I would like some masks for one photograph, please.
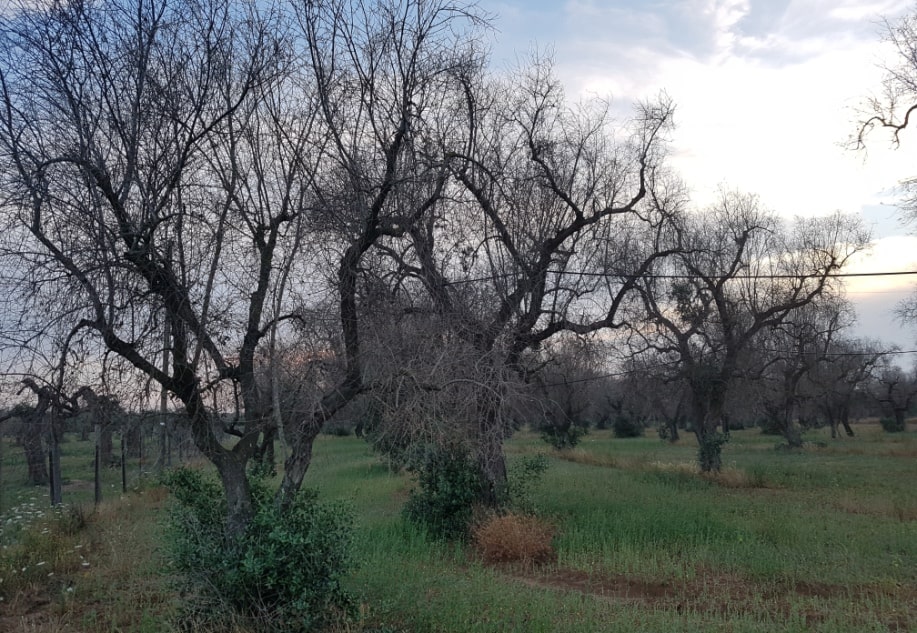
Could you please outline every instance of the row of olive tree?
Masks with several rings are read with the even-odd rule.
[[[784,225],[753,198],[730,193],[705,214],[690,213],[685,188],[665,165],[674,107],[666,96],[635,105],[633,117],[620,122],[603,102],[568,104],[547,60],[537,58],[508,77],[490,75],[478,37],[487,20],[474,6],[440,0],[317,1],[287,4],[154,0],[148,2],[58,3],[6,13],[0,31],[0,147],[3,159],[0,257],[9,298],[3,341],[16,350],[8,369],[43,374],[48,388],[63,394],[107,371],[133,372],[181,405],[197,448],[215,465],[227,497],[227,534],[244,534],[252,515],[252,491],[245,469],[282,435],[289,447],[276,504],[290,505],[309,467],[314,439],[326,421],[362,394],[370,394],[378,422],[398,420],[397,442],[457,435],[472,451],[484,482],[480,500],[493,506],[506,500],[505,443],[519,410],[522,387],[574,338],[614,331],[677,366],[704,453],[702,469],[718,469],[723,402],[754,342],[833,289],[831,279],[867,239],[857,223],[841,215]],[[550,407],[576,416],[575,403],[554,402]],[[557,378],[540,380],[559,394]],[[222,443],[221,426],[236,439]]]

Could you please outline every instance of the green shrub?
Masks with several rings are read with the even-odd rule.
[[[187,614],[197,621],[226,619],[226,607],[262,630],[281,631],[309,631],[323,628],[339,620],[352,610],[353,601],[341,585],[342,576],[349,567],[352,524],[351,511],[340,504],[320,502],[313,491],[302,491],[284,513],[274,505],[272,494],[262,482],[253,481],[254,515],[243,538],[230,541],[224,535],[226,502],[221,486],[196,470],[180,469],[169,474],[166,482],[174,496],[169,519],[168,544],[173,565],[181,574],[190,596]]]
[[[884,417],[879,420],[880,424],[885,432],[891,433],[904,432],[906,429],[906,424],[903,418],[899,419],[892,417]]]
[[[535,514],[537,510],[535,506],[533,495],[534,490],[540,482],[549,465],[548,459],[542,454],[523,456],[512,462],[508,470],[508,489],[510,506],[517,512],[524,514]]]
[[[763,435],[768,435],[779,436],[783,435],[784,430],[782,421],[777,418],[768,416],[769,417],[764,417],[758,420],[757,424],[760,428]]]
[[[549,422],[541,428],[541,438],[547,443],[557,450],[569,448],[574,448],[579,442],[582,436],[587,434],[588,430],[586,427],[571,423],[561,425],[557,425]]]
[[[722,461],[721,455],[723,446],[729,441],[729,436],[723,433],[717,432],[712,432],[702,438],[698,438],[698,461],[702,471],[707,472],[720,472]]]
[[[433,536],[450,539],[467,537],[475,503],[480,497],[482,486],[481,476],[477,465],[465,449],[459,446],[428,446],[419,457],[414,459],[408,468],[416,474],[418,487],[412,491],[403,511],[405,518],[413,523],[424,526]]]
[[[612,429],[613,435],[617,438],[631,438],[642,437],[644,433],[644,426],[642,422],[631,417],[618,414],[614,419],[612,423]]]

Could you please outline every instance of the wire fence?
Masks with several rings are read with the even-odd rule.
[[[95,424],[90,420],[71,421],[55,434],[48,422],[14,416],[0,423],[0,530],[14,517],[22,517],[52,505],[56,493],[61,503],[69,505],[91,505],[115,498],[128,491],[158,480],[164,470],[200,459],[200,454],[194,446],[186,429],[176,424],[171,417],[151,414],[132,416],[103,425]]]

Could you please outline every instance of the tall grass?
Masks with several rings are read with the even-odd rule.
[[[524,576],[478,563],[471,551],[445,548],[394,522],[363,527],[363,566],[354,579],[356,591],[365,597],[370,622],[394,624],[410,631],[570,630],[678,631],[892,631],[917,629],[917,530],[912,513],[917,509],[917,490],[912,484],[917,470],[909,452],[917,447],[917,435],[893,441],[864,427],[857,438],[793,453],[774,450],[774,440],[750,431],[734,433],[726,454],[727,467],[721,476],[703,477],[692,467],[696,448],[690,440],[672,446],[652,439],[615,440],[600,431],[587,436],[580,447],[567,453],[547,452],[552,463],[537,494],[537,504],[558,528],[556,563]],[[511,455],[528,454],[542,449],[523,434],[511,444]],[[625,583],[639,583],[624,597],[619,588]]]
[[[473,547],[439,541],[403,521],[399,512],[412,484],[407,475],[390,471],[361,440],[353,438],[319,438],[306,484],[321,491],[324,498],[348,500],[356,509],[355,558],[360,562],[346,583],[360,601],[360,615],[347,631],[463,632],[508,631],[593,631],[878,632],[917,630],[917,432],[887,437],[877,426],[859,426],[856,438],[832,441],[823,433],[811,433],[807,449],[791,452],[774,450],[776,440],[751,431],[734,432],[724,452],[725,468],[721,476],[700,476],[693,467],[697,447],[689,437],[674,446],[651,438],[617,440],[604,431],[593,432],[572,452],[548,450],[533,434],[519,434],[508,446],[510,459],[543,452],[551,464],[533,493],[535,505],[557,532],[553,544],[557,559],[540,566],[493,565],[483,562]],[[74,597],[50,596],[52,613],[71,630],[166,631],[167,617],[177,600],[158,564],[157,519],[161,502],[148,493],[115,502],[89,520],[84,538],[91,553],[91,567],[77,571]]]

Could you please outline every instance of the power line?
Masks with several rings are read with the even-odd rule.
[[[547,274],[577,277],[608,277],[654,279],[687,280],[697,279],[699,275],[679,274],[646,274],[640,275],[586,271],[547,270]],[[917,275],[917,270],[913,271],[893,271],[850,273],[836,273],[824,276],[832,279],[873,277],[902,276],[912,276]],[[762,274],[760,275],[738,275],[724,276],[729,279],[746,280],[769,280],[785,279],[800,280],[819,277],[822,275]],[[445,282],[446,285],[457,285],[499,280],[517,276],[516,274],[507,272],[484,277],[453,280]],[[725,275],[710,275],[714,278],[721,278]]]

